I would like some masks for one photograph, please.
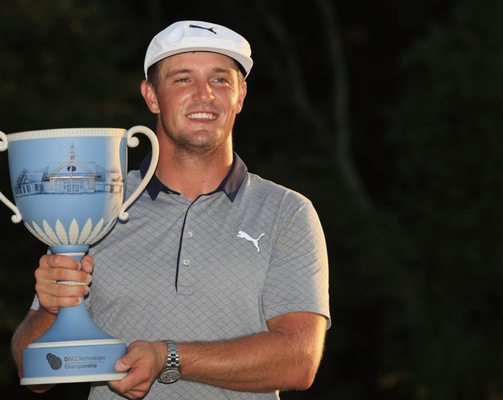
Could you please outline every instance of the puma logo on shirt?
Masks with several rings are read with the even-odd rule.
[[[258,238],[255,239],[250,236],[250,235],[243,231],[239,231],[237,235],[238,238],[242,238],[253,243],[257,250],[257,252],[260,252],[259,241],[265,234],[263,233],[260,234]]]

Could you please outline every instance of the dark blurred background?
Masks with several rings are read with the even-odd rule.
[[[503,400],[503,293],[502,288],[503,164],[503,2],[499,0],[419,0],[343,1],[221,0],[188,2],[117,0],[3,0],[0,10],[0,129],[5,132],[64,127],[99,126],[128,128],[137,124],[154,125],[139,93],[145,49],[153,35],[176,19],[201,19],[226,25],[243,34],[251,42],[255,65],[248,80],[248,98],[234,132],[236,149],[252,171],[307,195],[317,208],[326,233],[330,259],[330,284],[333,325],[328,334],[325,355],[315,384],[308,392],[286,393],[284,399],[399,400]],[[12,225],[7,207],[0,207],[1,256],[0,261],[0,385],[2,398],[31,399],[86,398],[86,384],[65,384],[39,397],[20,387],[10,355],[10,337],[30,305],[33,294],[33,271],[45,247],[20,224]],[[0,189],[11,199],[6,152],[0,155]],[[130,168],[134,168],[149,148],[130,149]]]

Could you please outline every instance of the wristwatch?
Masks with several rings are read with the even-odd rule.
[[[174,341],[167,340],[163,342],[166,344],[168,352],[166,363],[158,378],[158,382],[165,384],[170,384],[175,382],[179,380],[180,376],[180,359],[178,350]]]

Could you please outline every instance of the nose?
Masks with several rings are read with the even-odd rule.
[[[214,100],[215,98],[213,90],[209,82],[201,81],[196,84],[196,89],[195,96],[200,100],[206,103],[206,102],[210,102]]]

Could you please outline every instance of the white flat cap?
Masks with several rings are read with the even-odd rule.
[[[180,21],[172,24],[156,35],[152,40],[147,49],[144,65],[145,76],[147,77],[147,72],[149,67],[159,61],[169,56],[185,52],[196,51],[205,51],[214,52],[226,55],[237,61],[243,68],[246,73],[244,77],[248,76],[253,64],[250,45],[245,38],[230,29],[220,25],[208,22],[200,21]]]

